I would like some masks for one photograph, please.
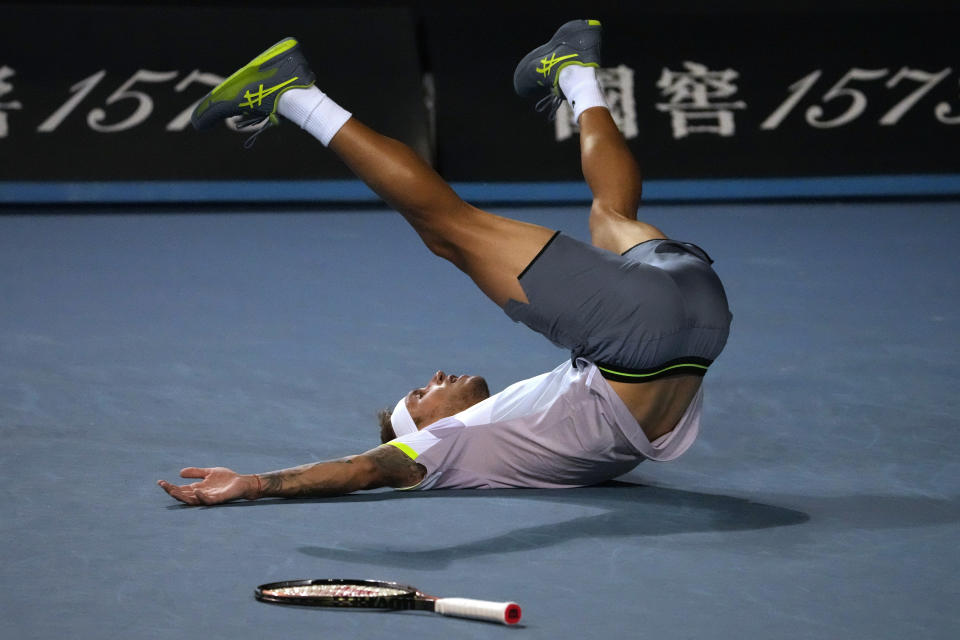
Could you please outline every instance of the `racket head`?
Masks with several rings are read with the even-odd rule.
[[[393,582],[359,579],[337,579],[326,579],[293,580],[263,584],[256,588],[254,594],[256,599],[262,602],[306,606],[387,609],[405,609],[420,608],[418,595],[422,597],[414,587]]]

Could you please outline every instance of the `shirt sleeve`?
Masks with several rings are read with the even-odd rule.
[[[437,422],[424,429],[391,440],[387,444],[395,447],[412,459],[426,468],[427,472],[422,481],[416,485],[404,488],[401,490],[426,490],[436,488],[445,488],[442,484],[438,486],[443,469],[443,461],[447,459],[445,453],[453,447],[458,439],[458,435],[466,428],[461,421],[448,417]]]

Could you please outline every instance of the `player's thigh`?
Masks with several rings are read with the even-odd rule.
[[[462,219],[444,234],[454,252],[450,259],[471,278],[485,294],[502,307],[511,299],[527,303],[526,295],[519,283],[518,277],[540,252],[553,236],[555,231],[544,227],[496,215],[470,206],[468,211],[460,212]]]
[[[607,210],[601,206],[595,204],[591,209],[589,222],[592,245],[611,251],[619,255],[639,244],[654,239],[661,239],[667,237],[661,230],[647,223],[626,217],[618,213]]]

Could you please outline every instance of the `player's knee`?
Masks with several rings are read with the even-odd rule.
[[[435,255],[453,263],[459,265],[461,258],[461,252],[458,246],[443,234],[431,231],[422,231],[420,236],[426,247]]]
[[[591,207],[589,219],[592,225],[616,224],[625,221],[629,221],[636,222],[637,208],[626,203],[620,203],[608,202],[601,200],[594,200]]]
[[[661,230],[647,223],[639,221],[612,207],[599,206],[595,203],[591,210],[590,219],[590,230],[594,245],[620,254],[631,247],[648,240],[666,237]]]

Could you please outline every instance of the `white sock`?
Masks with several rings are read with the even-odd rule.
[[[608,108],[597,78],[597,68],[571,64],[561,70],[559,77],[559,86],[574,112],[574,121],[578,121],[581,113],[587,109],[594,107],[601,107]]]
[[[315,86],[302,89],[296,88],[285,91],[279,98],[278,111],[281,115],[295,123],[319,140],[324,146],[328,146],[334,136],[352,115]]]

